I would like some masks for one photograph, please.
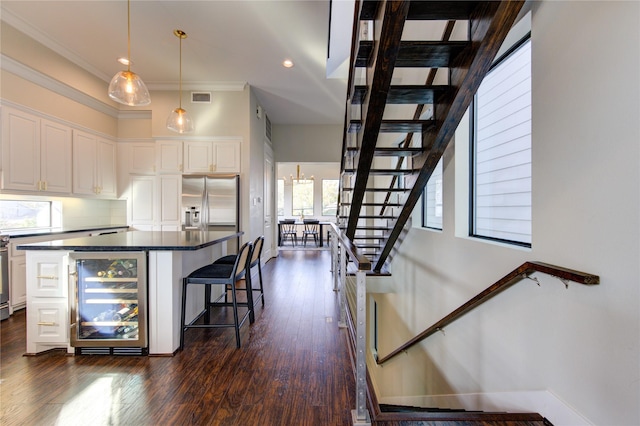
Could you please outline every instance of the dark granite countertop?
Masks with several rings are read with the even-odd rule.
[[[108,232],[111,230],[115,231],[121,229],[128,229],[129,225],[107,225],[103,226],[68,228],[57,227],[59,228],[49,228],[36,230],[32,229],[24,230],[9,230],[0,232],[0,234],[7,235],[11,238],[21,238],[39,236],[54,236],[58,234],[62,234],[92,231],[101,231]]]
[[[241,236],[244,232],[224,231],[132,231],[126,232],[78,238],[74,238],[18,245],[17,250],[58,250],[81,251],[147,251],[151,250],[164,251],[182,251],[197,250]]]

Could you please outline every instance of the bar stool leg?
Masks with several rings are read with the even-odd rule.
[[[261,297],[262,301],[262,306],[264,307],[265,302],[264,297],[263,285],[262,278],[261,265],[259,260],[258,263],[259,280],[260,288],[259,286],[260,292]]]
[[[241,347],[240,336],[239,323],[238,312],[238,308],[236,294],[236,287],[234,282],[231,286],[232,286],[232,296],[233,312],[235,329],[236,343],[236,347],[239,348]]]
[[[183,279],[182,302],[181,320],[180,339],[180,350],[184,349],[184,333],[185,329],[186,301],[187,285],[187,281],[184,277]]]

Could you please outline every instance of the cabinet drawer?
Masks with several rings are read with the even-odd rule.
[[[43,301],[36,300],[31,302],[27,311],[28,319],[28,341],[36,343],[62,343],[66,344],[68,341],[68,308],[66,300],[53,301],[49,300]]]
[[[27,254],[27,261],[31,266],[26,272],[28,287],[28,295],[30,299],[37,298],[46,298],[67,297],[67,285],[68,281],[67,276],[67,269],[68,262],[65,252],[50,254],[45,254],[29,251]],[[33,261],[29,263],[29,259],[33,259]]]

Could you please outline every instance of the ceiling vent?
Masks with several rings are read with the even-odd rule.
[[[211,103],[211,92],[191,92],[191,102],[194,103]]]

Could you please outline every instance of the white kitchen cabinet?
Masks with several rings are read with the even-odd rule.
[[[181,189],[182,175],[165,175],[161,174],[157,176],[130,176],[130,196],[128,201],[129,217],[129,223],[135,230],[169,230],[176,231],[181,230]]]
[[[240,166],[241,162],[240,153],[240,145],[239,141],[217,141],[213,143],[215,157],[214,166],[214,172],[223,173],[240,173]]]
[[[71,351],[69,344],[68,277],[68,251],[28,251],[26,255],[30,267],[27,271],[27,354],[33,354],[50,349],[63,347]]]
[[[130,144],[129,159],[129,173],[144,175],[154,175],[156,171],[156,148],[154,143],[136,143],[134,144]]]
[[[73,135],[73,164],[74,168],[73,179],[73,190],[74,194],[83,195],[92,195],[101,198],[116,198],[116,143],[100,138],[95,135],[79,131],[74,130]]]
[[[184,160],[184,173],[195,174],[204,174],[213,172],[214,152],[214,148],[212,143],[207,141],[185,141],[183,154]]]
[[[9,260],[9,271],[10,286],[9,290],[10,304],[10,313],[12,313],[16,310],[21,309],[26,307],[26,262],[24,254],[13,259]]]
[[[183,145],[182,141],[171,141],[173,140],[166,141],[160,140],[156,142],[156,168],[158,173],[165,173],[174,174],[183,172]]]
[[[159,175],[157,188],[158,192],[157,198],[158,216],[158,226],[160,230],[181,230],[182,221],[181,214],[181,209],[182,175]]]
[[[2,184],[2,189],[24,191],[44,191],[48,193],[63,194],[70,194],[72,187],[72,169],[71,165],[72,153],[72,146],[71,129],[67,126],[48,120],[11,108],[3,108],[2,117],[3,126],[2,135],[2,171],[3,175]]]
[[[240,143],[237,141],[184,141],[184,158],[185,164],[184,173],[200,173],[204,174],[211,173],[240,173]]]
[[[155,216],[154,214],[155,206],[155,176],[130,176],[130,195],[128,204],[129,212],[129,224],[138,230],[140,226],[149,225],[153,225]]]

